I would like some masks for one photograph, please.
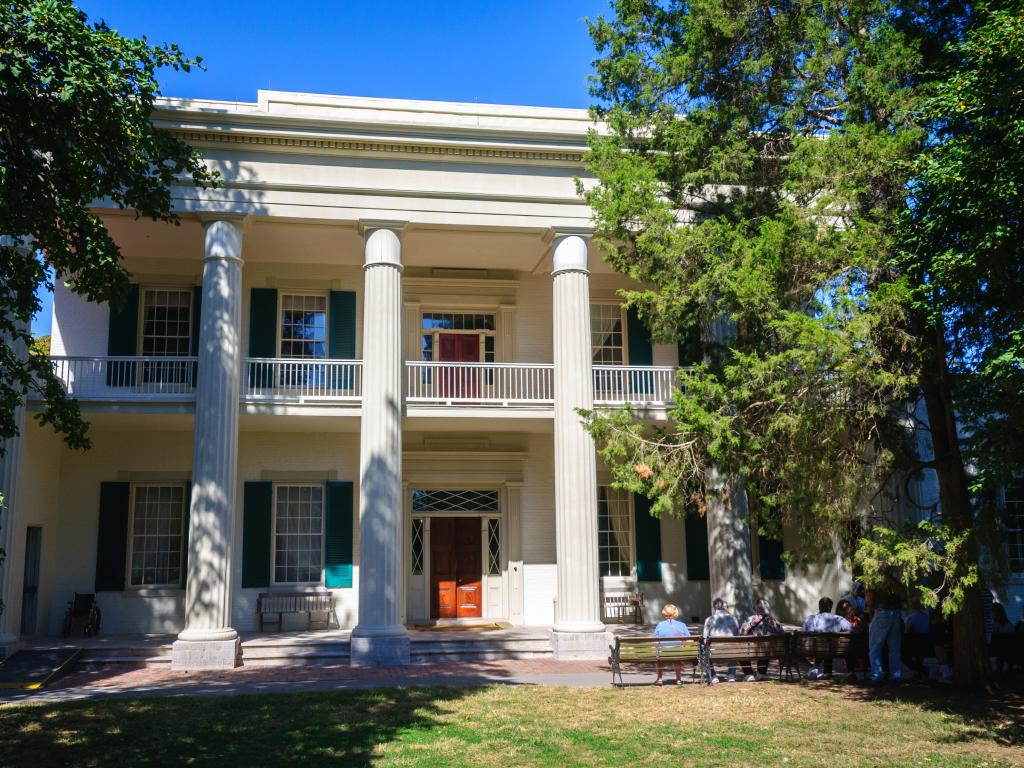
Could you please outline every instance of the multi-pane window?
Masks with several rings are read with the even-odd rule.
[[[594,364],[617,365],[622,365],[625,359],[623,310],[619,304],[607,303],[595,303],[590,305],[591,317],[592,359]]]
[[[183,562],[185,506],[187,502],[184,484],[171,485],[135,485],[131,519],[130,585],[135,586],[179,586],[181,582],[181,571]]]
[[[598,525],[600,568],[601,576],[627,577],[631,575],[633,558],[632,549],[632,526],[630,500],[627,492],[606,486],[598,486]]]
[[[277,485],[275,490],[274,551],[274,582],[279,583],[316,583],[321,582],[323,539],[323,487],[319,485]]]
[[[476,512],[497,512],[499,508],[498,490],[413,490],[412,495],[412,508],[414,512],[451,512],[455,511]]]
[[[148,289],[143,292],[143,306],[141,352],[142,356],[189,356],[191,349],[191,314],[192,290]]]
[[[1009,571],[1013,573],[1024,573],[1024,480],[1010,485],[1005,489],[1004,498],[1007,531],[1008,559]]]
[[[280,353],[283,358],[324,359],[327,355],[327,297],[322,295],[282,294],[280,302]]]
[[[192,334],[199,331],[192,328],[192,291],[188,289],[145,289],[142,298],[142,329],[140,347],[140,354],[147,357],[177,357],[190,355]],[[189,361],[154,361],[146,360],[141,367],[142,380],[146,383],[177,384],[190,383],[193,366]]]
[[[422,319],[421,352],[423,361],[431,361],[440,359],[437,336],[442,333],[462,332],[482,337],[482,348],[478,359],[484,362],[495,362],[495,335],[496,323],[494,314],[485,313],[429,312],[423,312]]]

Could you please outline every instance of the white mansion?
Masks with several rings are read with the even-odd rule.
[[[590,120],[583,110],[373,99],[260,91],[257,103],[163,100],[153,120],[199,149],[224,182],[218,189],[175,188],[180,228],[136,219],[130,211],[99,209],[121,248],[134,283],[127,303],[116,309],[86,301],[58,285],[53,308],[52,353],[55,366],[91,424],[92,450],[73,452],[24,408],[21,437],[9,442],[0,477],[10,505],[0,523],[0,543],[9,553],[0,573],[5,610],[0,617],[0,647],[61,632],[66,603],[77,593],[96,593],[106,635],[175,635],[173,663],[182,668],[238,664],[238,633],[255,631],[260,593],[330,591],[337,628],[351,631],[351,660],[365,664],[408,661],[410,624],[480,621],[549,628],[555,653],[566,656],[606,652],[603,594],[620,590],[642,590],[650,619],[667,599],[680,604],[685,618],[707,615],[712,596],[724,595],[740,613],[754,594],[768,596],[784,618],[803,617],[821,594],[842,595],[849,576],[836,556],[809,570],[787,574],[780,561],[782,543],[751,538],[740,508],[712,507],[705,518],[654,519],[644,499],[613,489],[575,409],[632,404],[641,419],[664,421],[680,361],[675,345],[652,344],[646,330],[616,297],[629,281],[612,272],[589,241],[590,212],[576,193],[574,178],[590,183],[581,161]]]

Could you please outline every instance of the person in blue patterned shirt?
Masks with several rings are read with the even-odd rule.
[[[851,623],[846,619],[832,612],[833,603],[830,597],[822,597],[818,603],[819,613],[813,614],[807,618],[802,628],[802,632],[817,632],[840,633],[849,632],[853,629]],[[816,659],[816,666],[812,667],[808,674],[811,679],[822,679],[831,677],[833,668],[833,658]]]
[[[734,616],[727,611],[727,606],[723,598],[716,598],[713,602],[713,614],[706,619],[703,629],[702,637],[706,639],[710,637],[729,637],[739,635],[739,625]],[[707,666],[709,678],[712,685],[719,683],[719,679],[716,675],[713,667],[709,659]],[[735,682],[735,666],[730,665],[728,672],[728,682]]]

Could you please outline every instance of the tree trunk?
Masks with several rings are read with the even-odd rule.
[[[940,495],[942,521],[957,533],[970,530],[973,524],[973,510],[970,497],[969,483],[961,451],[951,384],[946,360],[944,330],[940,322],[932,327],[931,353],[922,370],[921,386],[928,418]],[[965,590],[963,604],[953,619],[954,682],[965,687],[981,687],[991,678],[991,663],[985,639],[981,584]],[[978,563],[978,548],[975,541],[970,540],[964,554],[963,567]]]

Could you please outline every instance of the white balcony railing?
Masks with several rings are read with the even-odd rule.
[[[406,361],[406,398],[408,402],[453,405],[457,404],[516,405],[551,405],[554,401],[552,364],[470,363]]]
[[[241,398],[247,402],[280,402],[284,403],[327,402],[351,402],[360,400],[362,391],[362,361],[348,360],[305,360],[274,358],[245,358],[242,362]]]
[[[151,399],[186,399],[194,397],[197,357],[126,357],[56,356],[50,358],[56,376],[63,381],[68,394],[79,399],[98,400]]]
[[[639,405],[666,406],[673,402],[673,391],[678,385],[678,369],[671,366],[623,366],[593,365],[594,391],[594,404],[603,406],[628,404]]]

